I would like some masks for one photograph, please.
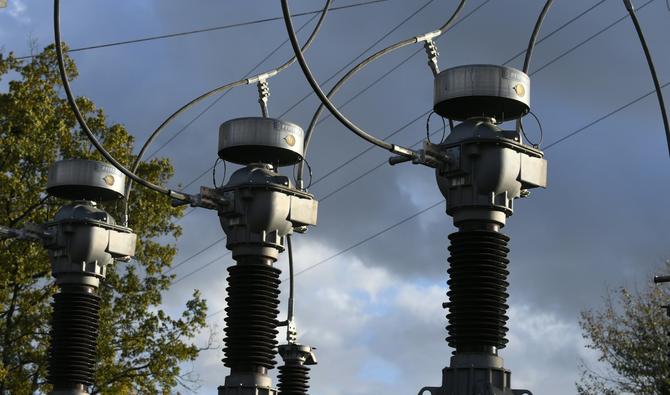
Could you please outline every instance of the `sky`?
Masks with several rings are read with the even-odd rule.
[[[596,4],[593,9],[537,46],[531,65],[531,108],[541,120],[546,146],[573,132],[579,133],[545,150],[549,168],[549,187],[515,203],[515,211],[502,231],[511,237],[509,345],[500,352],[512,374],[512,386],[548,395],[574,394],[581,362],[598,369],[597,354],[587,348],[578,325],[580,311],[600,308],[607,291],[621,286],[645,288],[669,256],[667,227],[670,166],[657,100],[652,95],[587,128],[581,128],[654,89],[635,31],[627,18],[588,41],[583,42],[627,14],[621,0],[556,1],[545,22],[540,38]],[[451,352],[444,340],[448,234],[456,230],[441,204],[354,248],[349,247],[441,201],[432,170],[407,164],[392,167],[382,164],[390,155],[377,147],[354,159],[369,146],[328,116],[317,130],[308,155],[316,180],[344,164],[309,190],[321,199],[318,226],[293,238],[298,271],[329,259],[296,278],[299,341],[317,347],[318,365],[312,370],[312,393],[331,395],[416,394],[423,386],[438,386]],[[72,53],[80,72],[72,89],[105,109],[111,122],[123,123],[140,142],[170,113],[204,91],[239,79],[287,37],[282,20],[242,27]],[[203,0],[196,2],[157,0],[111,2],[71,0],[62,3],[62,36],[72,48],[281,16],[279,1],[248,0],[243,2]],[[424,4],[428,4],[378,44],[372,50],[433,30],[449,17],[457,1],[389,1],[330,13],[307,58],[318,80],[324,81]],[[470,0],[462,15],[475,12],[438,40],[440,68],[477,63],[501,64],[525,48],[543,1]],[[432,107],[432,76],[422,50],[340,109],[369,133],[385,137]],[[206,265],[227,252],[221,241],[175,269],[179,281],[164,297],[164,308],[176,315],[195,288],[200,289],[209,304],[211,330],[219,347],[202,353],[196,362],[183,366],[200,378],[197,394],[213,394],[227,372],[221,361],[227,267],[233,263],[229,255]],[[157,153],[172,160],[176,169],[173,186],[188,184],[215,162],[219,124],[233,118],[260,115],[254,85],[231,91]],[[29,54],[31,45],[39,49],[52,42],[51,5],[48,1],[8,0],[8,7],[0,10],[0,47],[19,55]],[[670,6],[663,0],[635,1],[662,83],[670,81]],[[223,237],[215,213],[200,208],[180,221],[185,233],[177,242],[179,263]],[[270,115],[277,117],[311,91],[298,67],[292,67],[270,81]],[[334,102],[340,106],[421,48],[414,46],[389,55],[364,70],[338,94]],[[319,102],[313,95],[281,118],[306,127]],[[425,116],[391,138],[395,144],[412,145],[425,136]],[[156,142],[158,149],[211,103],[211,99],[178,119]],[[258,70],[269,70],[292,55],[286,44]],[[320,9],[322,1],[291,0],[293,12]],[[209,172],[186,190],[195,194],[198,185],[212,185]],[[529,137],[537,139],[539,130],[532,121],[526,121]],[[287,272],[285,255],[275,265]],[[523,58],[519,56],[509,65],[520,68]],[[334,0],[334,7],[358,1]],[[304,15],[295,21],[299,27],[310,18]],[[196,341],[203,343],[209,338],[206,330]],[[283,285],[282,302],[285,307],[286,289]]]

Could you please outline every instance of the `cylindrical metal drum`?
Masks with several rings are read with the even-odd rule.
[[[276,166],[286,166],[295,164],[302,160],[304,145],[304,131],[298,125],[278,119],[256,117],[232,119],[221,125],[219,131],[219,146],[218,154],[221,159],[239,164],[262,163],[272,164]]]
[[[463,120],[475,117],[490,117],[499,122],[517,119],[527,114],[530,109],[530,79],[525,73],[513,68],[495,65],[465,65],[444,70],[435,78],[434,111],[441,116],[455,120]]]
[[[107,163],[97,161],[80,159],[70,159],[55,162],[50,166],[47,183],[47,192],[51,195],[65,199],[76,200],[108,201],[124,197],[125,183],[125,175],[113,166]]]

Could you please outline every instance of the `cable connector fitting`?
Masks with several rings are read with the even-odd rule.
[[[438,61],[439,53],[436,45],[433,40],[426,40],[424,44],[424,48],[428,57],[428,61],[427,63],[432,72],[434,77],[435,77],[440,73]]]
[[[52,236],[40,225],[31,223],[27,223],[22,229],[18,229],[10,228],[4,226],[0,226],[0,240],[4,239],[15,238],[19,240],[24,240],[40,242],[44,243]]]
[[[438,37],[442,34],[442,30],[438,30],[423,34],[425,35],[416,36],[415,38],[415,42],[418,43],[424,41],[432,41],[432,39]]]
[[[273,71],[261,74],[258,75],[247,79],[246,82],[247,85],[255,84],[256,83],[263,80],[266,80],[276,75],[277,75],[277,71],[273,69]]]
[[[260,104],[262,115],[264,118],[268,118],[268,103],[270,95],[270,91],[269,86],[267,79],[262,79],[257,82],[258,93],[259,95],[258,103]]]

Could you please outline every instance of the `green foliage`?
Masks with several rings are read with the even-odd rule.
[[[171,207],[169,199],[138,186],[133,192],[130,204],[130,226],[139,235],[135,260],[110,266],[106,283],[99,291],[103,301],[94,394],[167,393],[179,383],[189,383],[189,378],[180,369],[180,363],[194,360],[200,350],[191,340],[205,326],[206,304],[196,290],[179,317],[171,317],[160,309],[161,294],[169,288],[175,276],[166,274],[176,253],[175,243],[165,245],[164,240],[176,239],[182,230],[173,222],[183,213],[183,209]],[[54,50],[50,47],[29,62],[18,62],[11,54],[7,57],[0,56],[0,83],[9,79],[7,92],[0,92],[0,224],[17,228],[28,222],[43,223],[53,216],[61,203],[52,198],[42,205],[37,204],[44,195],[48,167],[53,161],[63,158],[102,159],[81,132],[62,94]],[[23,394],[48,392],[46,379],[50,301],[55,288],[50,275],[50,265],[46,254],[40,246],[20,241],[3,241],[0,246],[0,393]],[[104,112],[87,99],[80,96],[77,100],[93,131],[108,150],[122,163],[129,165],[133,160],[133,138],[122,125],[108,125]],[[173,174],[173,168],[167,159],[154,159],[139,166],[138,175],[164,186]],[[122,203],[102,205],[114,218],[121,219]],[[70,76],[76,76],[75,64],[68,58],[67,65]]]
[[[604,307],[597,311],[586,311],[582,313],[580,323],[584,337],[589,343],[588,347],[598,352],[600,361],[605,367],[605,372],[582,365],[581,379],[577,386],[579,395],[603,394],[608,395],[626,394],[645,395],[663,395],[670,394],[670,359],[668,359],[670,322],[662,306],[670,304],[670,293],[664,285],[655,286],[650,285],[648,289],[633,292],[624,288],[608,293]]]

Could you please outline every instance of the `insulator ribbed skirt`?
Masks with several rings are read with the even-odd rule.
[[[483,347],[504,348],[507,342],[506,335],[508,330],[506,323],[508,319],[507,312],[508,263],[507,254],[509,250],[507,246],[509,237],[494,231],[479,230],[475,231],[460,231],[450,235],[451,244],[449,248],[451,255],[448,260],[450,264],[448,271],[450,276],[447,306],[449,310],[447,317],[449,321],[447,343],[456,350]]]
[[[229,267],[227,307],[227,313],[225,333],[224,364],[232,370],[253,370],[259,367],[270,369],[276,365],[274,358],[276,354],[279,298],[280,270],[263,263],[255,264],[245,263]]]
[[[50,332],[51,338],[51,344],[49,357],[48,380],[56,389],[72,387],[78,385],[88,386],[93,384],[93,380],[99,323],[100,297],[90,292],[80,291],[82,292],[61,292],[54,295],[53,305],[52,327]]]
[[[298,364],[290,364],[290,365],[279,366],[278,383],[278,388],[281,394],[282,395],[307,395],[307,391],[309,388],[309,367]]]

